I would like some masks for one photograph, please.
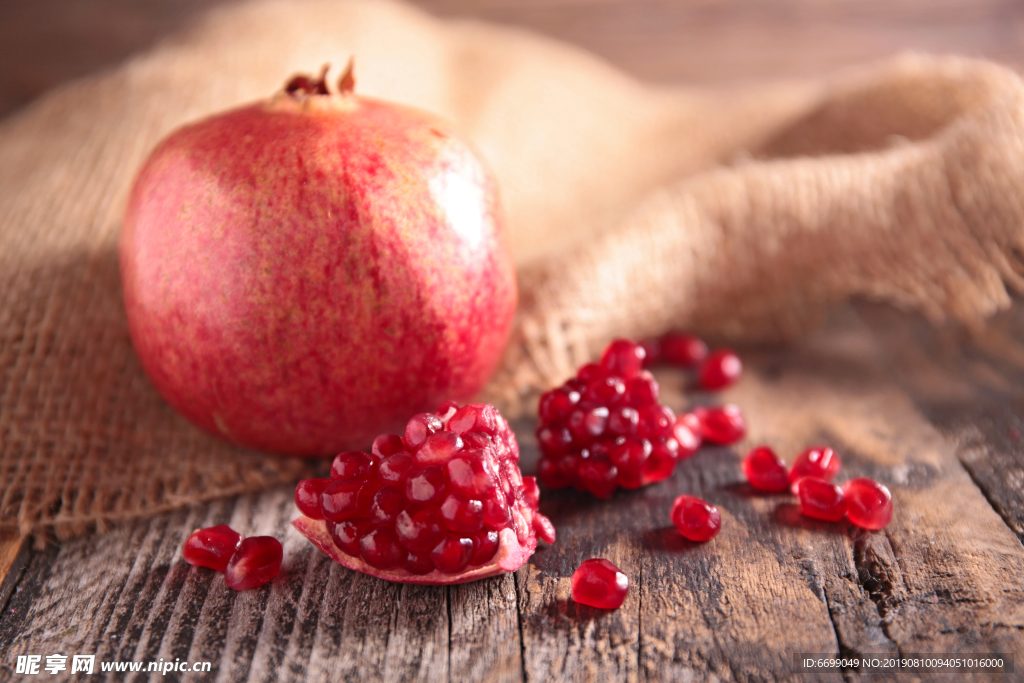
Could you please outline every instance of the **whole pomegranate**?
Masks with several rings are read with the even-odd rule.
[[[129,198],[120,243],[120,262],[130,333],[145,370],[166,401],[198,426],[239,445],[285,454],[317,456],[368,445],[373,437],[448,399],[465,400],[479,391],[493,372],[507,339],[516,303],[515,267],[503,241],[496,182],[472,148],[435,116],[404,106],[354,95],[351,63],[333,93],[324,77],[296,76],[273,98],[179,128],[159,144],[139,173]]]

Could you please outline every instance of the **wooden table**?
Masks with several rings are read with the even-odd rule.
[[[742,349],[746,378],[721,398],[686,390],[687,376],[670,370],[658,371],[668,403],[678,410],[691,403],[731,399],[745,409],[754,437],[736,448],[704,448],[665,482],[603,502],[569,491],[545,493],[540,508],[554,520],[560,537],[515,574],[447,588],[393,585],[342,569],[287,528],[296,513],[286,488],[135,522],[117,531],[35,551],[17,540],[0,544],[0,679],[35,680],[12,674],[17,654],[96,654],[97,660],[210,661],[212,672],[189,680],[775,680],[836,680],[869,677],[854,669],[808,674],[794,673],[794,654],[1010,653],[1024,666],[1024,348],[1024,307],[1018,306],[976,336],[953,328],[934,330],[912,315],[862,303],[838,311],[824,329],[791,347]],[[982,54],[1018,64],[1024,52],[1024,6],[1008,0],[914,0],[819,3],[808,0],[657,2],[653,0],[482,1],[424,0],[419,3],[441,14],[465,14],[508,21],[580,43],[649,81],[717,83],[755,77],[805,75],[914,47]],[[0,102],[8,111],[71,76],[121,57],[190,20],[204,5],[166,0],[41,0],[32,4],[1,3]],[[757,495],[745,484],[738,462],[753,440],[772,444],[788,459],[807,444],[829,443],[843,455],[844,477],[871,476],[892,487],[897,512],[890,527],[874,534],[800,517],[791,497]],[[221,523],[286,540],[282,576],[265,588],[234,594],[218,574],[182,562],[180,546],[192,528]],[[593,556],[610,558],[631,577],[631,593],[621,610],[607,612],[583,607],[569,600],[569,577],[580,561]],[[680,492],[704,497],[722,509],[723,531],[708,545],[686,542],[672,529],[667,510]],[[517,424],[527,471],[537,458],[531,420]],[[924,680],[1001,680],[990,674],[924,675]],[[63,51],[45,58],[47,41],[64,43]],[[870,680],[912,679],[879,671]],[[75,30],[75,21],[94,28],[91,37]]]

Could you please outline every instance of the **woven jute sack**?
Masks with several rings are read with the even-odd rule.
[[[470,22],[443,22],[392,2],[244,2],[216,12],[188,32],[110,72],[59,89],[0,126],[0,530],[51,531],[64,538],[125,519],[297,479],[309,469],[305,462],[235,449],[191,427],[160,400],[132,351],[121,301],[116,251],[122,209],[133,174],[158,140],[183,122],[273,94],[289,75],[355,57],[359,92],[430,109],[452,120],[480,149],[499,177],[520,277],[521,303],[508,355],[484,395],[510,414],[529,406],[537,392],[564,378],[613,336],[643,337],[678,327],[731,339],[785,339],[811,327],[827,308],[852,296],[873,298],[973,325],[1010,303],[1008,288],[1024,286],[1024,87],[1015,73],[988,62],[909,55],[819,81],[709,91],[656,88],[640,84],[578,50],[518,31]]]

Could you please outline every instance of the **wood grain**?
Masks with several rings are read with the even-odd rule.
[[[744,407],[751,428],[749,438],[735,448],[704,448],[662,483],[601,502],[571,491],[545,492],[540,507],[557,525],[559,540],[514,574],[454,587],[399,586],[356,574],[330,561],[289,528],[294,511],[289,490],[281,489],[135,523],[115,533],[73,541],[34,557],[0,622],[0,666],[10,666],[18,654],[41,652],[96,653],[99,659],[212,661],[215,681],[328,680],[394,681],[679,680],[786,681],[860,679],[855,670],[810,676],[793,672],[794,652],[838,654],[946,652],[1024,654],[1024,547],[1011,527],[1022,496],[1019,482],[990,488],[969,468],[971,444],[932,422],[905,376],[910,364],[891,354],[892,335],[916,333],[910,318],[872,318],[868,309],[863,319],[848,311],[795,348],[743,350],[748,369],[743,382],[718,397],[686,390],[686,374],[659,370],[666,401],[681,410],[691,401],[731,400]],[[844,458],[844,477],[871,476],[892,487],[896,508],[893,523],[880,533],[816,522],[800,516],[790,495],[758,495],[743,482],[739,457],[754,443],[770,443],[787,459],[817,441],[833,444]],[[180,544],[194,527],[227,522],[244,533],[284,535],[285,555],[283,574],[269,586],[237,594],[228,590],[221,576],[181,561]],[[622,609],[602,612],[570,600],[569,577],[581,560],[595,556],[610,558],[629,575],[632,589]],[[684,541],[667,520],[673,498],[681,493],[703,496],[722,510],[723,532],[709,544]],[[536,457],[529,420],[517,425],[527,467]],[[961,370],[947,382],[979,387]],[[993,680],[992,675],[964,675],[955,680]],[[983,424],[977,437],[992,443]]]

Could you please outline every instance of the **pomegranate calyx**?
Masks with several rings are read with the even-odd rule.
[[[345,95],[353,93],[355,88],[354,65],[354,56],[350,56],[345,68],[338,82],[338,90],[340,94]]]
[[[319,75],[316,78],[308,74],[301,73],[293,75],[286,83],[284,88],[284,92],[295,97],[315,95],[329,95],[330,93],[326,79],[326,75],[330,67],[330,63],[325,63],[321,68]],[[347,72],[351,69],[351,60]]]

